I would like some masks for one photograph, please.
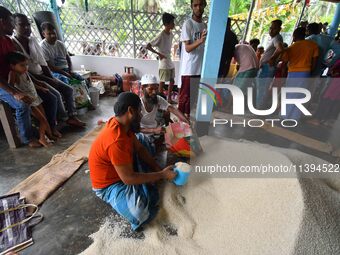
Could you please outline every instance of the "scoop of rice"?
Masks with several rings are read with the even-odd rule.
[[[175,167],[183,172],[190,172],[191,170],[191,166],[188,164],[184,162],[177,162],[175,165]]]

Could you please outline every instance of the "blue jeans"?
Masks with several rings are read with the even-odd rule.
[[[257,109],[261,109],[264,106],[268,91],[270,85],[274,77],[275,73],[275,67],[266,63],[264,64],[263,64],[259,70],[256,80],[256,105]]]
[[[66,76],[62,74],[56,72],[52,72],[53,77],[60,80],[61,81],[67,84],[71,83],[70,82],[70,78],[69,78]],[[73,78],[74,78],[80,81],[84,81],[84,78],[82,76],[77,73],[73,73]],[[69,70],[67,69],[62,69],[66,72],[69,72]]]
[[[65,83],[65,84],[69,84],[70,80],[71,79],[66,76],[56,72],[52,72],[53,77]]]
[[[31,141],[32,135],[32,130],[30,112],[31,114],[30,106],[21,101],[16,100],[13,95],[12,95],[6,91],[4,89],[0,88],[0,100],[6,102],[9,106],[15,110],[16,119],[16,123],[18,128],[20,137],[23,144],[27,144]]]
[[[286,83],[286,87],[304,88],[308,88],[309,84],[308,80],[311,76],[310,72],[289,72],[288,75]],[[293,119],[297,121],[299,121],[302,115],[302,114],[301,110],[296,107],[296,106],[292,104],[288,104],[286,110],[286,115],[282,115],[281,118],[288,119]],[[302,93],[287,93],[287,99],[298,99],[302,97]]]

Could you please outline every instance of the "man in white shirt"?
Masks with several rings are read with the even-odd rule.
[[[257,81],[256,88],[257,86],[256,101],[256,105],[258,109],[263,108],[266,102],[264,101],[266,100],[269,87],[275,74],[275,66],[278,58],[280,54],[284,51],[283,40],[282,36],[280,34],[282,24],[282,20],[274,20],[271,24],[269,32],[270,37],[271,37],[270,41],[269,41],[260,61],[260,68],[257,77]]]
[[[28,60],[29,60],[28,67],[32,80],[37,87],[37,91],[44,101],[43,103],[46,110],[47,117],[55,136],[59,137],[62,135],[55,129],[56,115],[55,109],[56,107],[61,119],[65,120],[70,125],[80,127],[86,125],[76,117],[76,112],[73,94],[73,88],[53,77],[51,71],[48,67],[43,55],[43,51],[35,38],[31,36],[31,25],[26,15],[22,14],[14,14],[15,32],[13,39],[16,45],[17,49],[27,56]],[[63,101],[65,99],[65,104],[68,111],[67,113]],[[47,88],[50,93],[47,93]]]
[[[69,84],[71,79],[84,80],[80,75],[72,71],[72,62],[64,43],[57,39],[57,34],[55,29],[53,25],[49,22],[45,22],[41,24],[42,33],[44,37],[40,44],[43,51],[44,57],[49,67],[52,71],[54,77],[62,81],[67,84]]]
[[[178,107],[181,112],[185,114],[188,119],[190,115],[190,107],[194,106],[197,99],[201,72],[204,52],[204,48],[207,32],[207,25],[201,20],[206,6],[207,5],[206,0],[191,0],[192,17],[185,21],[183,25],[180,39],[182,43],[180,71],[181,79],[181,87],[179,95],[179,103]]]
[[[141,78],[141,83],[143,90],[142,105],[141,110],[142,114],[141,125],[141,132],[145,134],[161,134],[165,131],[164,127],[159,126],[156,119],[157,114],[158,110],[168,111],[173,114],[181,121],[189,124],[188,120],[185,117],[178,109],[171,105],[163,98],[157,94],[159,85],[156,76],[150,74],[146,74]]]
[[[169,81],[170,83],[168,89],[168,102],[172,104],[171,95],[174,84],[175,72],[175,67],[171,59],[171,51],[173,38],[173,34],[170,30],[174,29],[175,24],[174,23],[175,17],[167,12],[162,15],[163,26],[164,24],[164,29],[158,36],[148,43],[147,49],[154,53],[158,55],[159,59],[159,76],[160,80],[159,89],[159,93],[163,94],[165,82]],[[157,47],[159,51],[157,51],[152,47]]]

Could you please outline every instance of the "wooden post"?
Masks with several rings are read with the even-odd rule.
[[[21,144],[17,134],[15,122],[10,108],[8,107],[6,103],[0,102],[0,118],[6,137],[10,148],[16,148],[20,146]]]

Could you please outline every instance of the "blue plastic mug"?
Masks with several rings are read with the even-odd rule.
[[[186,184],[188,180],[190,174],[190,170],[189,172],[185,172],[181,170],[178,166],[179,165],[175,165],[174,170],[177,174],[176,178],[173,181],[173,183],[179,186],[182,186]]]

